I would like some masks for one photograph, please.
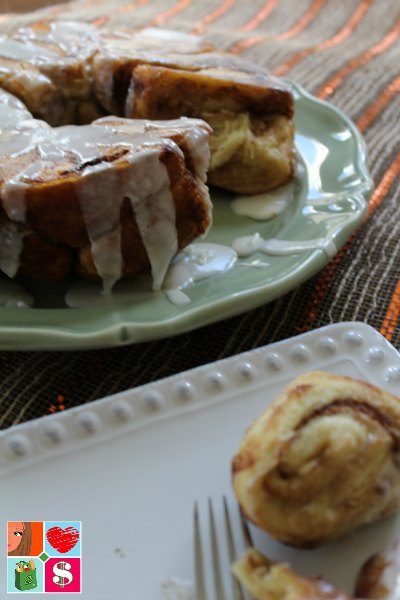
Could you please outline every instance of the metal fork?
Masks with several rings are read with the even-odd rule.
[[[225,593],[221,568],[222,562],[217,537],[216,525],[213,505],[210,497],[208,500],[208,515],[210,535],[210,541],[212,565],[213,596],[208,596],[207,589],[204,562],[204,558],[200,530],[200,522],[198,505],[196,501],[194,508],[194,547],[196,600],[208,600],[213,597],[217,600],[244,600],[249,597],[244,590],[237,579],[231,574],[232,591],[227,596]],[[223,522],[225,533],[225,542],[228,550],[229,564],[226,568],[230,570],[230,566],[237,557],[235,547],[231,517],[229,511],[227,500],[223,495],[223,507],[224,517]],[[241,529],[245,547],[253,546],[250,532],[247,524],[240,510],[239,510]]]

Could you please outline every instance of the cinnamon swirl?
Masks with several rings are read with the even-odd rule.
[[[280,541],[298,547],[313,547],[336,538],[357,527],[393,513],[400,505],[400,402],[399,398],[367,383],[342,376],[321,372],[312,372],[299,377],[289,384],[264,413],[246,432],[232,463],[233,487],[243,511],[251,521]]]

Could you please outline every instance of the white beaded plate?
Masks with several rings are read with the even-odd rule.
[[[319,369],[360,378],[400,396],[400,354],[377,332],[365,324],[353,322],[336,324],[217,362],[73,409],[26,423],[0,432],[0,464],[2,524],[9,520],[82,520],[83,534],[83,600],[183,600],[190,597],[190,583],[193,579],[192,560],[192,514],[194,501],[198,499],[204,527],[207,497],[216,499],[217,519],[222,520],[221,496],[226,493],[232,506],[234,502],[230,488],[230,462],[246,428],[289,381],[303,372]],[[393,517],[356,532],[337,542],[312,551],[293,550],[275,542],[265,534],[254,530],[256,545],[273,559],[289,561],[300,573],[323,576],[350,592],[358,569],[364,559],[400,535],[400,519]],[[5,552],[0,552],[0,597],[3,598],[3,577],[6,567]],[[99,564],[104,574],[99,577]],[[46,598],[59,598],[47,593]]]

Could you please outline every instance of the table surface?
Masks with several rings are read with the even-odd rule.
[[[324,270],[302,285],[274,302],[231,319],[165,340],[102,350],[70,352],[0,352],[0,428],[6,428],[25,420],[62,410],[182,371],[332,323],[343,321],[364,321],[379,331],[396,347],[400,349],[400,190],[399,181],[400,159],[399,148],[400,80],[398,66],[400,62],[400,13],[398,0],[251,0],[245,3],[238,0],[137,0],[133,2],[121,0],[81,0],[59,3],[36,0],[4,0],[1,4],[0,29],[7,31],[18,25],[43,19],[72,19],[93,22],[100,26],[130,25],[135,28],[146,25],[167,27],[202,34],[221,49],[230,49],[268,67],[273,72],[301,83],[309,92],[334,104],[354,120],[366,140],[369,168],[375,184],[367,216],[357,231]]]

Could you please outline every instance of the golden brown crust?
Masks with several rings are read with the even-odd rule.
[[[380,581],[383,572],[387,565],[387,563],[383,558],[383,557],[377,554],[372,556],[363,566],[361,571],[358,576],[355,589],[355,593],[361,597],[367,599],[385,599],[388,595],[388,590]]]
[[[0,85],[25,101],[30,111],[53,125],[67,122],[84,123],[109,110],[134,118],[170,119],[182,116],[208,120],[216,129],[211,145],[212,155],[210,181],[215,185],[241,193],[257,193],[286,183],[294,174],[293,145],[293,97],[288,86],[255,64],[216,50],[196,36],[159,30],[142,31],[138,35],[126,29],[115,32],[100,31],[87,23],[40,22],[18,30],[9,37],[0,36]],[[113,275],[106,275],[110,283],[117,278],[122,247],[122,274],[148,271],[150,263],[159,265],[161,253],[152,244],[153,257],[148,257],[150,242],[144,247],[141,237],[147,236],[150,220],[144,207],[139,228],[133,224],[138,209],[137,198],[152,198],[146,193],[123,194],[113,202],[100,188],[97,200],[93,189],[87,194],[87,187],[100,180],[99,188],[109,186],[112,178],[100,173],[104,165],[111,165],[116,178],[125,182],[134,170],[133,163],[146,144],[131,151],[126,148],[127,144],[101,143],[92,129],[69,135],[62,127],[56,130],[33,119],[24,108],[11,127],[2,128],[7,111],[0,108],[0,129],[4,135],[1,140],[0,181],[3,185],[1,201],[9,218],[26,224],[36,235],[36,253],[50,243],[63,247],[58,272],[67,264],[65,247],[79,250],[79,271],[91,277],[96,277],[96,268],[102,278],[112,262]],[[166,165],[171,184],[163,184],[163,193],[172,192],[172,201],[162,235],[171,252],[182,248],[208,229],[211,220],[209,199],[203,184],[210,154],[200,150],[196,135],[182,135],[159,128],[161,163]],[[20,133],[20,122],[25,122],[20,140],[28,140],[24,148],[12,139],[13,150],[7,153],[10,131]],[[106,261],[101,247],[113,238],[113,260]],[[106,205],[110,210],[100,225],[95,212]],[[118,214],[125,211],[127,215],[119,237]],[[125,194],[130,198],[134,210],[123,208]],[[175,209],[177,236],[169,227]],[[152,163],[162,181],[164,170]],[[164,209],[158,206],[158,228]],[[29,129],[36,132],[34,143],[29,137]],[[91,141],[85,147],[82,141],[86,135]],[[32,262],[27,261],[30,270],[36,273]],[[127,126],[121,126],[129,137]],[[166,269],[163,263],[158,273]],[[97,253],[93,263],[92,251]]]
[[[235,575],[249,592],[254,600],[351,600],[346,594],[338,590],[331,584],[320,578],[309,578],[298,575],[286,564],[274,563],[251,547],[241,559],[235,562],[232,569]]]
[[[73,253],[71,249],[61,245],[53,243],[35,233],[31,233],[24,238],[24,245],[20,261],[19,274],[29,276],[44,282],[51,283],[62,280],[71,270],[73,257]]]
[[[133,70],[133,105],[125,107],[128,113],[136,117],[153,119],[174,118],[181,115],[203,119],[210,124],[214,132],[210,139],[211,159],[208,177],[209,183],[238,193],[255,194],[283,185],[293,178],[295,164],[294,149],[293,98],[289,90],[269,87],[255,75],[226,68],[207,68],[189,71],[153,65],[141,64]]]
[[[316,372],[303,375],[292,382],[251,426],[245,434],[240,447],[232,462],[233,488],[244,512],[255,524],[283,542],[294,546],[311,547],[327,542],[359,526],[392,513],[399,507],[400,469],[397,458],[400,436],[400,403],[398,398],[364,382],[328,373]]]

